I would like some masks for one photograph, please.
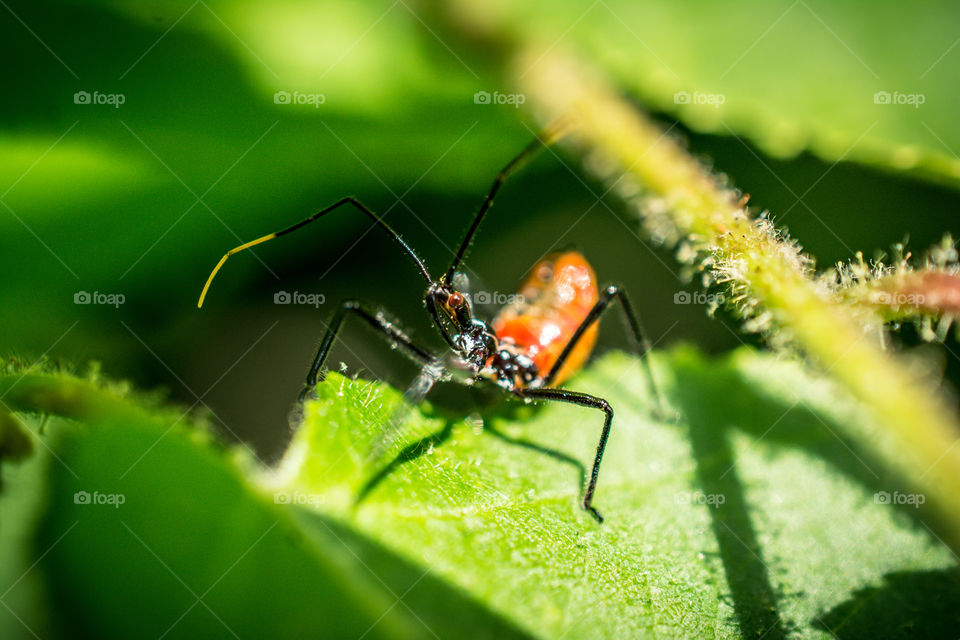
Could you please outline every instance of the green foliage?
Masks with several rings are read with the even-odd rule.
[[[273,469],[260,468],[246,451],[221,447],[176,410],[147,407],[81,380],[43,374],[0,381],[10,404],[21,412],[54,410],[77,420],[51,419],[30,462],[3,468],[11,487],[44,486],[30,513],[16,490],[0,498],[0,515],[30,547],[2,576],[24,622],[94,637],[233,637],[319,637],[422,637],[432,631],[439,637],[755,637],[760,634],[817,636],[827,629],[857,637],[883,634],[894,619],[898,628],[943,633],[960,622],[941,599],[960,588],[953,558],[917,520],[924,509],[876,503],[875,492],[908,491],[836,435],[869,418],[831,385],[811,378],[799,365],[745,350],[713,362],[686,348],[654,360],[677,421],[651,421],[642,370],[635,359],[612,353],[575,379],[570,386],[607,395],[617,413],[596,499],[608,522],[599,526],[577,507],[581,479],[596,443],[601,419],[590,410],[562,406],[506,407],[485,417],[483,428],[426,406],[411,413],[400,436],[381,460],[368,455],[400,400],[392,388],[329,374],[281,462]],[[888,613],[882,619],[848,613],[879,599]],[[0,609],[4,638],[22,635],[21,622]],[[43,559],[18,582],[32,554]]]
[[[72,305],[76,291],[126,292],[126,308],[168,322],[178,309],[192,309],[203,278],[219,255],[242,240],[258,237],[348,193],[357,193],[382,212],[395,201],[386,185],[413,185],[450,195],[481,192],[490,177],[465,168],[499,165],[504,150],[524,144],[530,133],[502,109],[479,121],[472,97],[477,79],[468,73],[447,76],[419,42],[414,16],[400,5],[353,56],[349,46],[389,5],[344,1],[311,6],[298,2],[271,3],[269,10],[238,3],[210,3],[235,31],[225,28],[203,4],[185,3],[65,3],[55,9],[34,4],[16,8],[17,15],[56,49],[82,79],[75,78],[15,19],[0,23],[0,37],[8,56],[30,56],[33,69],[12,68],[6,90],[19,98],[0,107],[7,126],[0,140],[0,182],[6,207],[0,206],[0,251],[6,263],[20,265],[27,277],[6,279],[0,286],[3,299],[31,299],[31,313],[17,313],[9,304],[0,308],[0,321],[9,337],[25,337],[45,347],[80,317],[102,320],[111,309]],[[100,359],[126,356],[126,345],[84,321],[71,334]],[[121,107],[73,103],[74,92],[123,93],[125,101]],[[273,102],[278,90],[325,95],[322,108]],[[230,266],[236,275],[217,284],[224,293],[244,282],[241,274],[264,273],[254,260]],[[353,215],[332,216],[325,228],[330,237],[359,228]],[[394,216],[410,215],[400,206]]]
[[[414,4],[381,1],[273,2],[261,7],[226,0],[197,5],[191,2],[14,4],[15,12],[80,78],[75,77],[16,19],[3,22],[0,35],[8,56],[28,57],[32,66],[12,68],[5,81],[11,99],[0,108],[5,136],[0,137],[0,179],[9,211],[0,206],[0,254],[30,275],[0,282],[2,298],[31,300],[30,314],[3,306],[0,320],[14,344],[42,351],[77,319],[78,309],[69,303],[77,290],[126,291],[128,310],[167,326],[178,322],[177,309],[189,309],[207,269],[222,251],[349,193],[364,194],[378,210],[393,204],[385,185],[398,194],[416,182],[419,192],[445,196],[481,193],[499,163],[531,137],[512,107],[479,110],[472,100],[476,90],[501,90],[488,59],[472,57],[460,61],[413,15]],[[625,89],[697,130],[747,137],[776,157],[810,148],[831,161],[841,158],[915,173],[956,186],[958,165],[950,149],[960,148],[952,107],[957,101],[953,41],[956,6],[945,2],[906,12],[901,3],[741,2],[734,6],[684,2],[611,1],[585,6],[578,2],[500,3],[515,31],[576,48],[616,76]],[[96,329],[109,310],[86,307],[67,340],[95,357],[120,360],[141,352]],[[265,272],[255,259],[231,265],[234,275],[217,284],[225,294]],[[73,104],[77,90],[124,93],[126,100],[120,108]],[[325,94],[322,108],[274,104],[277,90]],[[925,94],[923,107],[873,104],[875,91]],[[724,105],[677,105],[672,97],[678,91],[723,94]],[[329,246],[356,228],[346,215],[326,222]],[[298,254],[319,248],[303,240]],[[441,34],[451,49],[460,44]]]
[[[863,333],[810,310],[782,273],[737,267],[756,248],[724,221],[709,229],[689,210],[694,225],[678,234],[682,261],[695,257],[689,243],[726,237],[727,255],[700,265],[747,278],[736,292],[775,346],[792,336],[766,312],[779,296],[814,345],[828,345],[831,372],[847,389],[819,378],[790,358],[743,350],[713,360],[689,348],[654,356],[676,422],[653,421],[638,362],[616,354],[595,363],[570,384],[610,399],[617,415],[595,502],[608,521],[600,527],[576,506],[602,423],[595,411],[567,406],[506,406],[469,418],[426,405],[411,411],[401,432],[382,440],[400,399],[392,388],[330,374],[277,466],[266,468],[244,446],[225,447],[198,416],[100,379],[8,367],[0,378],[0,638],[69,638],[532,637],[945,637],[959,627],[960,572],[947,544],[957,535],[916,486],[937,464],[908,467],[910,448],[878,442],[883,420],[898,424],[908,445],[931,424],[938,379],[912,378],[928,395],[904,393],[903,379],[929,367],[855,356]],[[567,51],[613,80],[610,93],[633,114],[633,99],[703,135],[693,139],[722,152],[735,148],[749,163],[720,166],[744,192],[783,186],[798,202],[817,186],[834,208],[797,208],[790,225],[827,218],[840,247],[864,226],[941,232],[959,186],[955,5],[939,0],[920,10],[897,3],[759,2],[499,2],[279,1],[256,6],[234,1],[64,2],[6,5],[0,43],[7,65],[0,142],[0,254],[17,274],[0,282],[5,349],[102,358],[118,372],[140,357],[180,378],[152,346],[163,340],[182,358],[199,342],[194,305],[203,277],[223,250],[298,219],[310,210],[351,192],[434,241],[466,222],[450,212],[486,189],[493,172],[533,135],[526,110],[474,104],[474,92],[534,87],[550,55],[509,70],[503,48],[472,48],[486,29],[529,50]],[[286,265],[333,263],[360,222],[334,215],[318,237],[292,236],[280,258]],[[665,217],[695,180],[668,181],[679,165],[703,168],[670,137],[673,164],[651,153],[639,187],[669,186],[657,213]],[[875,217],[860,201],[879,183],[874,167],[889,172],[904,210],[928,215]],[[576,182],[562,156],[517,210],[550,196],[567,207],[556,180]],[[217,283],[219,301],[266,272],[251,255]],[[868,285],[841,293],[868,299],[887,273],[868,262],[842,276]],[[73,304],[76,291],[124,292],[123,321],[113,307]],[[253,324],[236,304],[224,304],[206,332]],[[76,104],[71,96],[81,91],[123,92],[122,108]],[[278,104],[276,91],[324,94],[322,107]],[[923,452],[953,475],[953,449],[929,438]],[[841,160],[868,166],[827,189],[821,181]],[[621,181],[608,158],[582,153],[589,172]],[[628,137],[614,130],[601,156],[623,142],[627,169],[637,171]],[[526,102],[552,108],[561,83],[541,83],[546,89]],[[806,279],[813,267],[790,245],[786,260]],[[923,105],[877,103],[877,92],[923,99]],[[777,247],[780,219],[762,224],[763,240]],[[827,162],[781,162],[807,150]],[[940,484],[950,515],[958,493]],[[526,244],[503,236],[500,255]],[[913,292],[915,283],[897,280],[888,290]],[[755,301],[758,281],[777,294]],[[669,305],[650,295],[645,312]],[[721,186],[737,211],[740,195]],[[410,188],[411,207],[394,202]],[[719,186],[706,170],[700,186]],[[749,139],[763,157],[731,137]]]
[[[611,0],[593,5],[547,2],[510,3],[508,21],[548,43],[564,32],[563,42],[607,69],[623,85],[638,93],[653,107],[674,114],[697,130],[749,138],[771,156],[786,157],[809,149],[828,161],[851,160],[912,173],[956,186],[960,184],[960,164],[954,150],[960,147],[960,130],[955,126],[953,108],[960,98],[960,88],[953,79],[956,72],[955,25],[959,17],[957,4],[943,0],[925,5],[921,10],[905,11],[898,2],[857,2],[744,0],[735,4],[688,1],[643,3]]]
[[[20,605],[0,613],[3,638],[24,636],[23,624],[53,626],[62,637],[231,637],[230,628],[247,637],[355,637],[422,638],[425,625],[453,638],[462,623],[477,628],[477,638],[523,637],[508,623],[407,561],[323,515],[280,504],[253,486],[250,458],[215,444],[204,431],[184,423],[185,415],[162,409],[147,410],[84,381],[47,376],[3,380],[10,402],[22,408],[51,409],[83,421],[79,424],[51,419],[42,437],[46,480],[37,477],[35,462],[5,470],[12,488],[44,487],[42,497],[30,506],[40,510],[38,529],[25,534],[36,515],[26,515],[25,494],[2,498],[0,516],[14,533],[3,551],[15,548],[21,555],[4,564],[4,600]],[[48,601],[27,603],[29,596],[39,599],[38,576],[49,578],[42,587]],[[35,553],[44,557],[35,569],[27,560]],[[178,522],[178,536],[169,536],[169,523]],[[406,605],[394,606],[400,593],[406,596]]]

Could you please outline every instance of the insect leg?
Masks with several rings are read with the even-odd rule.
[[[320,372],[335,339],[348,313],[354,314],[358,316],[392,343],[400,346],[405,355],[421,364],[437,361],[437,358],[426,349],[415,344],[409,336],[391,322],[386,319],[381,312],[372,312],[364,307],[361,303],[355,300],[348,300],[342,302],[331,322],[322,340],[306,378],[305,386],[299,396],[299,402],[303,402],[308,393],[315,387],[320,377]]]
[[[614,300],[619,301],[623,319],[635,348],[643,363],[645,372],[650,388],[656,399],[658,407],[662,410],[663,405],[661,395],[657,386],[649,360],[646,356],[651,347],[650,342],[642,325],[639,321],[625,292],[616,285],[609,285],[602,292],[598,301],[587,315],[583,322],[579,325],[544,380],[544,385],[551,384],[580,339],[591,326],[596,323]]]
[[[599,522],[603,523],[603,517],[592,505],[592,499],[597,483],[601,463],[611,428],[613,417],[613,409],[607,401],[601,398],[584,393],[555,388],[539,388],[537,389],[524,389],[518,393],[523,397],[570,403],[603,411],[605,415],[603,428],[597,448],[594,462],[581,502],[582,508],[587,511]]]

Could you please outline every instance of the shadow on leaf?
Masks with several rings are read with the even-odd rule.
[[[885,576],[883,585],[857,590],[851,599],[838,605],[812,622],[813,626],[841,639],[891,637],[943,638],[955,637],[960,626],[960,568],[942,570],[892,573]]]

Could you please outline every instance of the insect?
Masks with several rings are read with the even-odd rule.
[[[354,300],[342,301],[320,343],[299,398],[301,404],[323,378],[322,367],[347,316],[356,316],[423,367],[419,384],[418,402],[441,373],[449,369],[460,370],[463,382],[488,382],[525,401],[553,401],[593,408],[603,414],[603,425],[593,464],[580,503],[599,523],[604,519],[592,503],[614,415],[613,407],[602,397],[559,387],[584,365],[596,342],[599,318],[614,302],[618,302],[629,334],[643,361],[647,378],[655,397],[660,398],[646,354],[651,345],[624,291],[614,284],[600,289],[592,267],[580,253],[572,250],[550,255],[538,262],[520,289],[519,299],[503,308],[490,323],[475,316],[471,296],[457,272],[502,183],[538,150],[563,135],[561,128],[546,129],[499,172],[461,242],[452,262],[440,278],[434,278],[416,252],[379,216],[354,197],[346,197],[287,228],[236,247],[223,256],[208,277],[197,305],[201,307],[214,277],[231,255],[297,230],[344,206],[351,206],[368,217],[396,243],[427,282],[423,302],[449,350],[446,361],[415,342],[383,313]]]

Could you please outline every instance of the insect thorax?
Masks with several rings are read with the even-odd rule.
[[[539,369],[531,358],[518,346],[508,340],[499,342],[497,350],[489,360],[482,374],[503,388],[509,391],[537,386],[541,379]]]

